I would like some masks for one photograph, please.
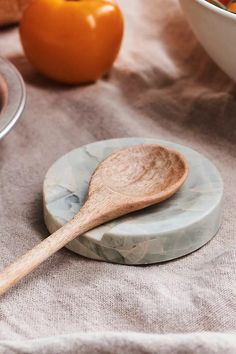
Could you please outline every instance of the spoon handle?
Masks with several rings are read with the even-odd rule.
[[[0,295],[1,295],[17,283],[24,277],[32,271],[44,261],[61,248],[76,237],[80,235],[101,223],[101,216],[94,217],[90,215],[86,212],[86,208],[82,208],[80,212],[73,219],[33,248],[20,258],[13,263],[6,267],[0,274]]]

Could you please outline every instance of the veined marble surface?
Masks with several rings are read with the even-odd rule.
[[[213,237],[218,231],[221,221],[223,189],[223,183],[219,172],[211,162],[199,153],[189,148],[170,142],[155,139],[133,138],[122,138],[102,141],[83,146],[68,153],[55,162],[49,170],[45,178],[43,190],[44,194],[44,210],[45,222],[51,234],[74,216],[82,206],[86,197],[90,177],[99,162],[116,150],[132,145],[154,143],[176,149],[186,157],[189,165],[189,175],[184,185],[174,196],[158,205],[134,213],[105,224],[90,231],[69,243],[66,247],[81,255],[98,260],[127,264],[146,264],[170,260],[187,254],[201,247]]]

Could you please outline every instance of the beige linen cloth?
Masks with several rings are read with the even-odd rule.
[[[236,90],[234,85],[209,58],[194,37],[185,20],[175,0],[121,0],[120,4],[126,17],[126,30],[124,43],[119,58],[109,76],[93,85],[78,87],[67,87],[49,81],[35,72],[23,55],[19,41],[17,29],[5,29],[0,32],[0,54],[8,58],[18,67],[26,82],[28,98],[24,115],[13,131],[0,144],[0,265],[1,269],[42,240],[48,233],[43,221],[42,198],[42,185],[45,173],[51,164],[63,154],[83,144],[103,139],[132,136],[156,137],[187,145],[203,153],[214,162],[221,172],[225,183],[225,202],[223,224],[216,237],[195,253],[174,261],[150,266],[124,266],[89,260],[63,249],[51,258],[0,299],[0,353],[42,353],[46,354],[71,353],[151,353],[236,354],[236,259],[235,254],[236,206]]]

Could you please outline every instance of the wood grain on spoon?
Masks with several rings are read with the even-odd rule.
[[[73,219],[28,252],[0,273],[0,294],[2,294],[34,269],[53,254],[75,238],[89,230],[108,221],[129,213],[163,201],[171,196],[179,189],[186,179],[188,172],[187,164],[184,158],[177,152],[173,150],[153,144],[149,145],[144,144],[130,147],[114,153],[102,162],[98,166],[91,178],[89,188],[87,200],[79,212]]]

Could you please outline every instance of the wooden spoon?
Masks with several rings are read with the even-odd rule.
[[[153,144],[154,145],[139,145],[130,147],[112,154],[99,165],[93,174],[90,182],[87,200],[82,208],[74,218],[35,247],[0,273],[0,294],[2,294],[34,269],[50,256],[67,244],[70,241],[89,230],[101,224],[126,214],[149,206],[160,202],[172,196],[180,187],[184,182],[188,173],[188,168],[185,159],[177,152],[173,150]]]

